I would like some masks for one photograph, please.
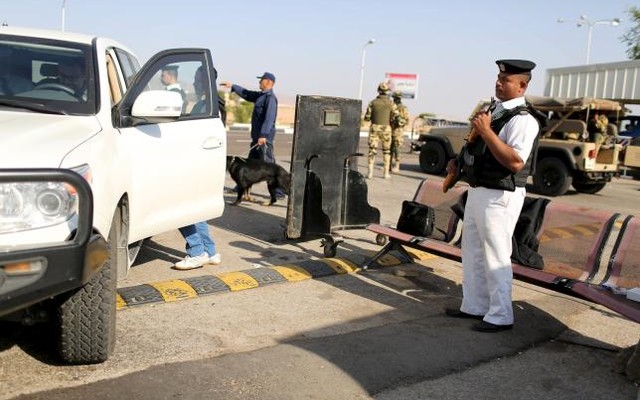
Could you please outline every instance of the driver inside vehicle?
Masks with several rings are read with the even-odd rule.
[[[80,60],[74,59],[66,62],[62,62],[58,65],[59,79],[59,83],[71,89],[76,97],[83,100],[87,100],[87,90],[85,69],[82,62]]]

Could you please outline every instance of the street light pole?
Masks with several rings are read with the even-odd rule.
[[[66,0],[62,0],[61,20],[61,29],[64,33],[65,29],[65,6]]]
[[[589,20],[585,15],[581,15],[577,21],[576,25],[579,27],[586,25],[588,29],[588,34],[586,55],[585,64],[589,64],[590,59],[592,36],[593,27],[596,25],[601,25],[601,24],[614,26],[618,26],[621,21],[619,18],[608,19],[604,19],[593,21]],[[558,19],[557,22],[561,23],[566,21],[562,19]]]
[[[66,10],[65,7],[67,3],[67,0],[62,0],[62,18],[61,16],[62,21],[60,22],[60,26],[62,30],[63,33],[64,31],[65,13]]]
[[[361,55],[360,81],[359,92],[358,98],[362,101],[362,97],[364,78],[365,60],[366,48],[367,46],[372,44],[376,41],[373,39],[369,39],[369,41],[363,45]]]

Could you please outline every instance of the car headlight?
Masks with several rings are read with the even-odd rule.
[[[78,203],[76,189],[68,183],[58,182],[17,182],[0,184],[0,234],[45,227],[61,223],[71,218],[77,211]]]

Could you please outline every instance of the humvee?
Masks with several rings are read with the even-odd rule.
[[[597,152],[595,143],[588,142],[587,123],[591,114],[596,110],[611,115],[612,119],[622,113],[623,109],[620,104],[614,101],[585,97],[572,99],[532,96],[527,96],[527,101],[537,109],[548,116],[547,126],[543,129],[539,143],[536,166],[533,178],[533,191],[546,196],[557,196],[565,194],[572,185],[577,192],[593,194],[601,191],[614,175],[618,173],[619,156],[622,146],[613,140],[602,145]],[[421,168],[425,173],[439,175],[444,173],[447,162],[458,154],[463,147],[471,125],[466,126],[454,126],[434,127],[428,132],[420,135],[417,141],[412,144],[412,149],[420,152],[419,158]],[[489,101],[481,101],[473,111],[471,116],[486,105]],[[615,136],[616,126],[610,123],[611,139]]]

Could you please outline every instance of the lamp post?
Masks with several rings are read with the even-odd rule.
[[[64,33],[65,29],[65,6],[66,0],[62,0],[61,19],[61,29]]]
[[[585,64],[589,64],[591,50],[592,32],[594,25],[605,25],[618,26],[621,21],[619,18],[608,19],[604,19],[592,21],[590,20],[584,14],[579,17],[576,23],[577,27],[587,26],[588,30],[587,48]],[[561,23],[566,22],[562,19],[558,19],[557,22]]]
[[[365,43],[362,48],[361,57],[360,81],[359,91],[359,95],[358,97],[361,101],[362,100],[362,96],[364,79],[365,59],[366,49],[367,46],[372,44],[376,41],[374,39],[370,39]]]

